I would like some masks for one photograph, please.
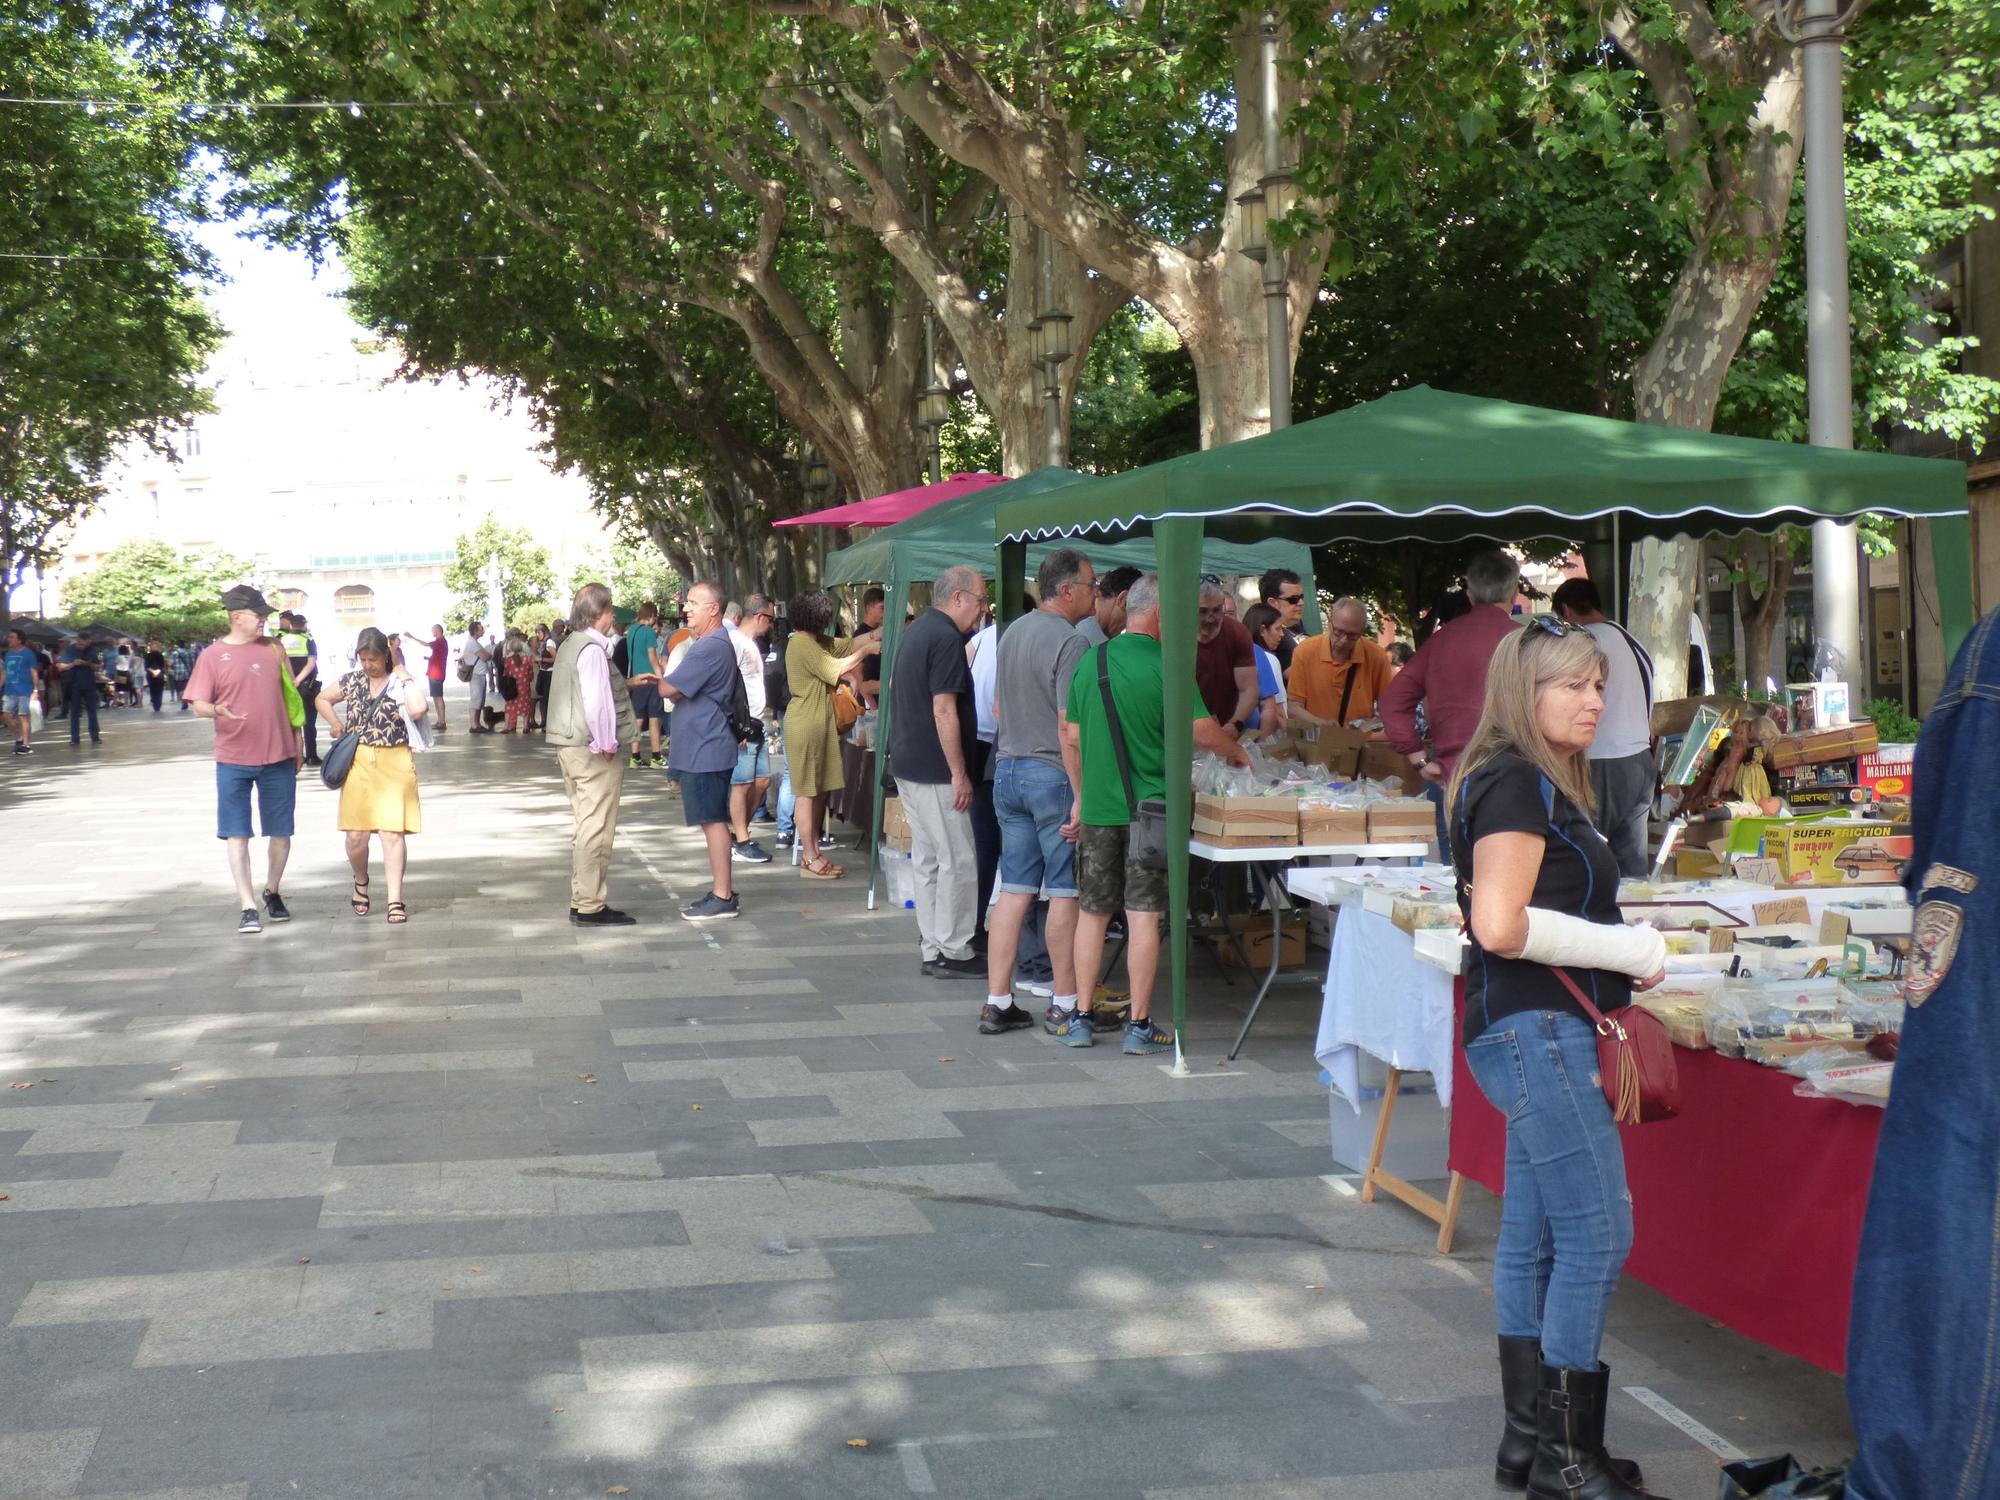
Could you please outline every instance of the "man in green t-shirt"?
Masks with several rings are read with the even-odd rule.
[[[1077,840],[1079,915],[1074,954],[1079,1023],[1087,1035],[1088,1011],[1102,965],[1105,938],[1111,916],[1123,910],[1128,934],[1125,958],[1132,996],[1122,1051],[1131,1056],[1173,1051],[1175,1037],[1150,1022],[1150,1002],[1160,957],[1160,915],[1168,905],[1166,874],[1133,866],[1126,855],[1131,809],[1109,727],[1100,682],[1100,659],[1105,664],[1130,766],[1134,802],[1165,796],[1164,673],[1157,575],[1148,573],[1133,583],[1127,595],[1125,631],[1084,655],[1072,676],[1062,724],[1064,760],[1080,790],[1066,831]],[[1243,748],[1211,716],[1190,679],[1194,744],[1239,765],[1249,764]]]
[[[659,610],[653,602],[645,602],[639,608],[637,621],[627,633],[627,684],[638,728],[631,745],[631,765],[642,768],[648,763],[641,755],[641,739],[650,738],[651,766],[662,765],[662,734],[665,712],[661,691],[662,656],[658,628]]]

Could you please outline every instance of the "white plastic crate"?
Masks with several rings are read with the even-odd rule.
[[[1396,1108],[1380,1167],[1405,1181],[1428,1181],[1447,1178],[1447,1114],[1438,1104],[1434,1083],[1427,1073],[1408,1073],[1401,1077]],[[1385,1095],[1379,1070],[1371,1083],[1365,1065],[1370,1059],[1364,1054],[1364,1076],[1358,1114],[1354,1103],[1328,1087],[1332,1157],[1337,1170],[1358,1173],[1366,1171]],[[1331,1082],[1322,1071],[1322,1082]]]
[[[890,906],[914,910],[916,891],[916,881],[913,856],[883,845],[880,849],[880,859],[887,901]]]

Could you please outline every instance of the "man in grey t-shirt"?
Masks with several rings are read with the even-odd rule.
[[[1094,612],[1096,585],[1092,563],[1075,549],[1059,548],[1047,554],[1038,572],[1039,608],[1009,624],[1000,636],[996,674],[997,724],[994,803],[1002,838],[998,898],[989,921],[988,958],[989,994],[985,1014],[1008,1012],[1022,921],[1039,898],[1049,902],[1045,933],[1058,990],[1072,981],[1078,892],[1074,861],[1079,785],[1064,761],[1058,709],[1067,700],[1071,678],[1089,645],[1075,626]],[[1071,1045],[1090,1045],[1089,999],[1057,993],[1051,1012],[1071,1018],[1062,1024],[1044,1020],[1049,1030]]]

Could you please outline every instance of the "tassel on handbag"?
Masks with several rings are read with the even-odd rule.
[[[1616,1124],[1638,1124],[1673,1118],[1679,1111],[1678,1075],[1671,1041],[1661,1020],[1644,1009],[1627,1006],[1614,1017],[1607,1017],[1591,1001],[1565,970],[1553,967],[1553,971],[1588,1015],[1596,1032],[1601,1082]]]

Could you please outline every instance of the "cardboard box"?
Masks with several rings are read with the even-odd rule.
[[[1787,685],[1786,691],[1792,714],[1792,725],[1795,730],[1819,730],[1846,726],[1850,723],[1848,685],[1843,682],[1824,683],[1809,682]]]
[[[1299,811],[1296,797],[1200,796],[1195,797],[1192,830],[1195,837],[1222,847],[1296,846],[1299,841]]]
[[[1367,811],[1363,808],[1301,807],[1299,811],[1299,842],[1301,846],[1354,845],[1367,843]]]
[[[1370,843],[1424,842],[1436,846],[1436,816],[1434,806],[1425,799],[1404,799],[1398,803],[1374,804],[1367,809],[1367,836]]]
[[[1674,850],[1674,871],[1677,878],[1687,880],[1719,878],[1729,873],[1720,857],[1707,848],[1680,846]]]
[[[1239,937],[1253,970],[1264,972],[1270,965],[1273,936],[1270,918],[1266,912],[1245,915],[1233,915],[1228,918],[1229,928]],[[1295,912],[1284,917],[1279,938],[1279,965],[1281,969],[1301,966],[1306,961],[1307,927],[1302,917]],[[1219,959],[1224,965],[1234,968],[1243,967],[1235,943],[1219,934],[1212,938]]]
[[[1879,799],[1906,799],[1912,795],[1914,783],[1914,744],[1881,744],[1874,753],[1861,755],[1858,759],[1858,781]]]
[[[1324,725],[1316,728],[1301,727],[1292,733],[1300,758],[1350,780],[1400,781],[1400,795],[1413,792],[1419,779],[1408,757],[1392,750],[1383,739],[1371,739],[1365,731]]]
[[[1911,852],[1911,838],[1894,834],[1893,824],[1856,820],[1832,819],[1771,826],[1764,831],[1764,854],[1778,859],[1787,884],[1799,885],[1899,884]]]
[[[1872,721],[1860,724],[1783,736],[1772,742],[1769,757],[1771,768],[1780,772],[1792,772],[1802,765],[1816,765],[1855,759],[1879,751],[1879,735]]]
[[[882,843],[886,847],[907,855],[912,849],[912,832],[898,797],[890,796],[884,798],[882,820]]]

